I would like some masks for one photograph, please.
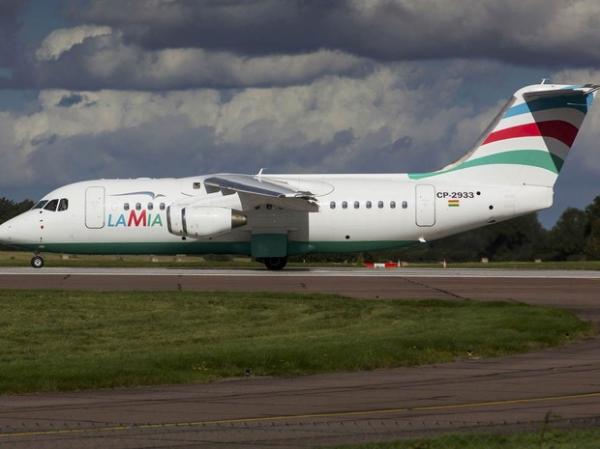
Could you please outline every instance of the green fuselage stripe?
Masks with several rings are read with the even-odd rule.
[[[35,251],[74,254],[99,254],[144,255],[209,254],[232,254],[251,255],[251,246],[250,241],[229,242],[215,242],[193,241],[188,240],[177,242],[111,242],[101,243],[97,242],[83,243],[46,243],[40,246],[31,244],[19,245],[20,248]],[[287,248],[288,255],[299,255],[312,253],[353,252],[386,250],[403,247],[416,243],[411,241],[312,241],[308,242],[294,241],[288,241]]]

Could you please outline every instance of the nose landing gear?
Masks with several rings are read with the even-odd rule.
[[[39,255],[35,255],[31,260],[30,263],[33,268],[42,268],[44,265],[44,261],[43,257]]]

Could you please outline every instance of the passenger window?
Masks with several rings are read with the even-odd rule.
[[[164,210],[165,208],[165,203],[160,203],[159,208],[160,210]]]
[[[403,201],[402,203],[402,207],[403,209],[407,209],[408,206],[407,201]]]
[[[334,209],[336,208],[336,204],[335,201],[331,201],[330,204],[330,209]]]
[[[35,209],[41,209],[45,206],[48,201],[46,200],[41,200],[32,208]]]
[[[151,211],[152,209],[153,211],[153,203],[148,203],[147,208],[147,209]]]
[[[200,189],[201,187],[201,183],[199,182],[194,182],[193,185],[193,189]]]
[[[126,211],[130,210],[128,209],[130,208],[129,203],[124,203],[124,210]]]
[[[135,209],[139,211],[140,209],[141,211],[141,203],[138,202],[137,204],[136,202]]]
[[[68,199],[63,198],[63,199],[60,200],[58,208],[58,211],[66,211],[68,208]]]
[[[379,201],[378,204],[378,208],[381,209],[384,207],[384,203],[383,201]]]
[[[354,208],[357,209],[360,207],[360,203],[357,201],[355,201],[354,204]]]
[[[49,201],[44,208],[46,210],[52,211],[56,211],[58,204],[59,200],[58,199],[54,199],[54,200]]]
[[[343,201],[342,203],[342,207],[343,209],[347,209],[348,205],[347,201]]]
[[[372,208],[372,203],[371,201],[367,201],[366,204],[366,208],[368,209]]]
[[[391,209],[395,209],[396,207],[396,203],[395,201],[391,201],[390,203],[390,207]]]

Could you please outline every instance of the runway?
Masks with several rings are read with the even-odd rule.
[[[303,448],[350,442],[380,441],[444,431],[486,429],[496,430],[531,428],[548,419],[563,425],[600,424],[600,339],[594,338],[572,345],[533,353],[487,360],[468,359],[442,365],[288,378],[255,378],[233,379],[210,384],[169,386],[59,394],[53,393],[0,397],[0,447],[116,448],[179,447]],[[45,288],[111,290],[208,290],[326,292],[369,298],[509,299],[572,309],[583,318],[600,324],[600,272],[483,270],[292,270],[281,273],[246,270],[191,270],[1,269],[0,288]]]

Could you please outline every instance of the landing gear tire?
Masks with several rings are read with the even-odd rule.
[[[31,260],[31,266],[34,268],[42,268],[44,265],[44,259],[40,256],[34,256]]]
[[[267,257],[262,260],[268,270],[277,271],[281,270],[286,266],[287,262],[287,257]]]

